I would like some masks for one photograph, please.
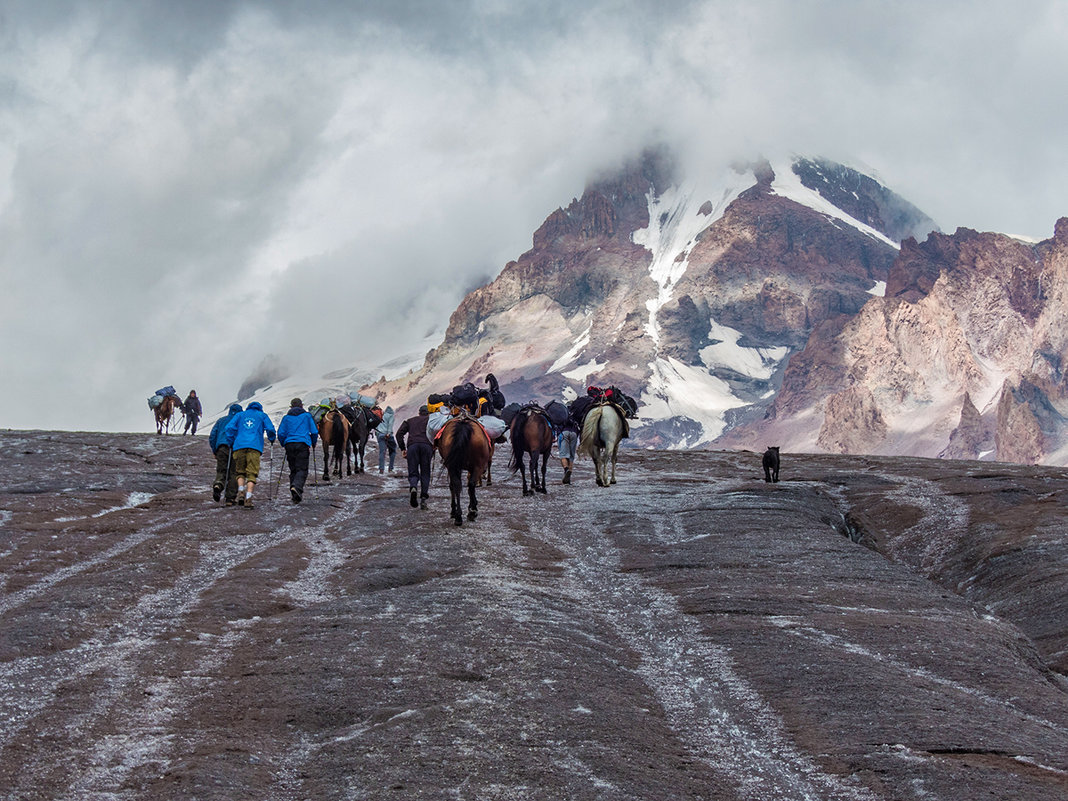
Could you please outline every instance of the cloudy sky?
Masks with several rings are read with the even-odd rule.
[[[718,0],[481,0],[283,1],[171,0],[0,1],[0,427],[129,430],[153,428],[145,398],[164,383],[198,390],[209,413],[225,405],[266,353],[276,353],[305,372],[375,364],[410,349],[444,324],[461,297],[530,247],[532,232],[551,211],[580,194],[587,178],[656,141],[669,142],[697,169],[760,153],[801,152],[866,166],[950,232],[960,226],[1047,238],[1068,208],[1068,4],[1061,2]]]

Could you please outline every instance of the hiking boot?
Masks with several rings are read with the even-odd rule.
[[[426,510],[427,508],[427,501],[426,497],[423,497],[420,502],[420,509],[422,510]]]
[[[251,497],[244,499],[244,504],[243,504],[246,509],[253,508],[253,501]]]
[[[223,489],[222,485],[218,484],[214,484],[212,488],[213,497],[214,501],[218,502],[222,495]]]
[[[562,483],[565,484],[571,484],[571,473],[572,473],[571,469],[565,469],[564,475]]]
[[[290,489],[292,501],[295,505],[296,504],[300,503],[302,499],[302,493],[295,487],[290,486]]]
[[[245,497],[243,494],[239,494],[239,496],[237,499],[237,503],[240,507],[245,505]]]
[[[230,507],[234,506],[236,502],[235,501],[231,499],[227,499],[225,502],[226,507]]]
[[[414,487],[410,489],[410,507],[415,508],[419,505],[418,500],[418,490]]]

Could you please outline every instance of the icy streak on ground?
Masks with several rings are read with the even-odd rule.
[[[728,650],[709,642],[672,597],[632,575],[619,570],[618,551],[603,533],[604,509],[569,520],[571,531],[594,533],[580,548],[571,538],[560,538],[550,520],[537,525],[537,534],[569,554],[568,575],[580,606],[597,611],[607,625],[618,629],[624,640],[641,652],[641,673],[669,714],[677,734],[695,756],[739,783],[741,797],[758,801],[769,798],[808,799],[818,801],[829,799],[874,799],[868,791],[822,771],[794,747],[782,730],[782,721],[736,671]],[[618,491],[608,499],[611,514],[623,516],[666,503],[663,496],[642,495],[640,486],[632,485],[626,498]],[[718,487],[711,485],[699,491],[681,492],[671,498],[678,512],[704,500],[704,496]],[[683,535],[662,518],[658,519],[658,540],[679,539]]]

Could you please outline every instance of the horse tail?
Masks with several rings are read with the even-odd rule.
[[[451,436],[447,450],[443,455],[443,466],[451,472],[463,470],[472,435],[472,423],[462,420],[456,420],[445,423],[451,427]]]
[[[520,410],[513,419],[510,428],[510,440],[512,448],[512,453],[510,458],[508,467],[514,473],[518,471],[522,463],[523,454],[527,449],[526,439],[523,430],[529,413],[525,410]]]
[[[613,449],[616,447],[621,439],[622,429],[622,419],[620,414],[613,406],[606,406],[602,411],[599,428],[600,442],[601,447]]]
[[[599,407],[594,407],[587,413],[583,425],[578,450],[594,459],[596,448],[599,447],[600,433],[600,421],[602,414],[602,409]]]

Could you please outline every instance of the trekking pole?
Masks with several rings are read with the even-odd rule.
[[[275,489],[275,498],[280,490],[280,485],[281,479],[286,465],[286,461],[284,458],[281,462],[279,471],[276,482]]]
[[[273,498],[271,494],[271,489],[270,478],[273,474],[273,461],[274,443],[275,442],[271,441],[269,472],[268,473],[268,500],[273,502]]]
[[[232,462],[233,450],[232,445],[229,449],[227,467],[223,487],[223,498],[225,503],[228,492],[228,486],[230,470]]]

